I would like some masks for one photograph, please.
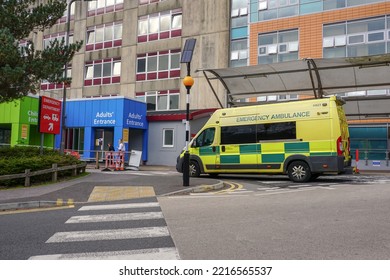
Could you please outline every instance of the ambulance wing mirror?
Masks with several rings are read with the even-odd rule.
[[[190,146],[194,148],[197,146],[196,143],[195,139],[194,138]]]

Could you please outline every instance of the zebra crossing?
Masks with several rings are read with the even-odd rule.
[[[117,203],[88,205],[80,207],[77,211],[77,215],[71,216],[64,224],[64,228],[69,230],[56,232],[46,241],[44,246],[45,252],[51,252],[47,254],[38,255],[28,258],[34,260],[86,260],[154,260],[158,259],[165,260],[174,260],[179,259],[179,255],[171,237],[159,204],[155,197],[136,201]]]

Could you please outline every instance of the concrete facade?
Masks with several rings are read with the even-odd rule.
[[[164,52],[172,50],[182,50],[187,39],[196,38],[196,44],[191,65],[191,75],[195,81],[189,100],[191,110],[220,107],[219,102],[215,97],[202,73],[195,70],[205,68],[223,68],[228,67],[229,60],[230,20],[230,0],[199,0],[195,1],[181,0],[152,0],[148,1],[132,0],[114,0],[115,4],[109,12],[106,6],[104,12],[91,10],[86,2],[78,1],[74,2],[74,14],[70,20],[70,33],[75,41],[84,40],[83,48],[74,57],[71,67],[72,85],[67,90],[67,99],[74,99],[119,96],[134,99],[141,93],[156,92],[156,94],[172,90],[179,93],[178,106],[172,109],[164,110],[158,110],[160,114],[170,115],[186,109],[187,90],[182,84],[182,80],[187,74],[187,65],[180,64],[179,74],[172,78],[157,79],[141,81],[137,78],[137,59],[140,55]],[[174,120],[151,122],[149,127],[148,160],[144,164],[175,165],[176,158],[185,144],[185,127],[182,120]],[[168,14],[173,12],[182,13],[180,35],[162,39],[140,42],[139,37],[140,20]],[[120,82],[95,85],[86,85],[87,70],[86,63],[93,61],[102,61],[119,58],[121,62]],[[117,23],[122,24],[121,46],[89,50],[87,46],[88,42],[88,30]],[[66,16],[57,24],[43,33],[38,33],[35,37],[35,41],[38,48],[42,48],[44,39],[53,34],[66,35]],[[174,147],[163,147],[162,130],[174,128]],[[56,85],[56,89],[51,89],[47,85],[40,93],[60,100],[63,96],[63,88]],[[225,93],[221,84],[215,83],[218,99],[225,105]],[[191,120],[191,131],[195,132],[200,129],[199,120]]]
[[[323,0],[303,1],[288,1],[287,7],[278,7],[278,12],[296,5],[297,13],[278,18],[260,19],[261,13],[271,9],[277,1],[261,0],[142,0],[115,0],[119,8],[114,7],[112,11],[97,12],[91,15],[88,10],[87,3],[79,1],[75,2],[75,14],[71,21],[70,29],[76,41],[88,41],[87,31],[94,27],[118,23],[122,23],[122,33],[120,46],[88,51],[85,45],[72,61],[72,84],[68,92],[68,99],[117,96],[139,99],[139,93],[154,92],[158,93],[172,90],[179,91],[178,105],[175,109],[157,110],[161,114],[172,115],[186,109],[186,90],[181,81],[187,74],[186,65],[180,65],[180,73],[172,78],[138,80],[137,75],[137,60],[140,55],[183,49],[186,39],[193,38],[197,39],[191,66],[191,74],[195,81],[189,100],[191,110],[220,107],[202,73],[195,70],[206,68],[224,68],[236,66],[255,65],[259,63],[259,35],[297,30],[299,47],[296,59],[310,57],[314,58],[323,57],[324,26],[341,23],[346,23],[378,17],[387,17],[390,13],[390,1],[386,0],[380,1],[368,0],[352,6],[336,7],[327,10]],[[150,151],[147,164],[165,164],[172,165],[173,154],[179,152],[185,145],[184,123],[174,118],[150,122],[150,134],[148,147]],[[346,112],[351,126],[358,128],[375,125],[389,128],[388,92],[382,99],[369,100],[362,97],[347,99]],[[158,15],[164,15],[173,11],[177,11],[182,14],[180,35],[156,40],[139,41],[140,20]],[[106,58],[121,58],[120,82],[85,86],[86,62],[108,59]],[[43,33],[38,33],[34,39],[38,48],[43,46],[43,37],[52,34],[66,33],[66,23],[62,21]],[[171,127],[175,128],[174,148],[161,148],[162,130]],[[227,103],[225,92],[221,84],[215,80],[212,83],[218,97],[225,107]],[[43,90],[42,94],[61,99],[63,92],[61,88]],[[389,36],[390,32],[388,26],[384,31],[384,37],[390,50]],[[196,126],[191,119],[191,135],[196,131]],[[237,64],[232,60],[235,55],[240,56]],[[385,151],[390,149],[389,135]],[[270,6],[263,10],[265,1]],[[313,9],[300,13],[309,6]],[[253,97],[250,101],[260,101]],[[238,46],[234,44],[238,42],[243,42]]]
[[[229,0],[201,0],[197,1],[169,0],[144,5],[140,5],[138,0],[123,1],[123,9],[113,12],[88,17],[87,3],[81,2],[75,2],[75,14],[70,25],[71,34],[74,34],[74,41],[87,41],[87,28],[115,22],[122,22],[122,43],[120,47],[107,48],[93,51],[86,51],[85,45],[75,56],[72,63],[72,81],[71,88],[67,90],[67,97],[72,99],[105,96],[114,96],[118,95],[130,98],[135,98],[137,92],[159,91],[171,89],[180,89],[180,111],[186,108],[186,90],[182,84],[182,78],[187,74],[186,65],[181,65],[180,77],[169,79],[161,79],[150,81],[136,82],[137,54],[147,53],[177,49],[181,50],[184,46],[186,39],[193,38],[197,40],[195,50],[191,64],[191,74],[195,80],[195,84],[192,89],[191,100],[191,107],[196,109],[219,106],[214,96],[206,96],[206,92],[209,92],[209,87],[201,72],[195,73],[195,70],[202,68],[223,68],[228,66],[229,26]],[[172,38],[141,43],[137,42],[138,18],[154,14],[168,12],[176,9],[182,9],[182,27],[181,36]],[[84,86],[85,68],[85,62],[116,57],[121,58],[121,76],[120,83],[94,86]],[[43,34],[39,33],[36,37],[37,46],[42,47],[44,35],[66,32],[66,22],[55,25]],[[42,94],[61,99],[63,89],[43,90]],[[225,97],[222,87],[217,86],[219,99],[223,101]]]

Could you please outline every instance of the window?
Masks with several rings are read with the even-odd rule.
[[[233,67],[247,66],[248,64],[248,39],[241,39],[239,40],[235,40],[231,41],[231,49],[230,66]]]
[[[121,68],[121,63],[120,58],[108,58],[108,59],[86,62],[85,67],[85,75],[84,86],[92,86],[97,85],[118,83],[120,82]]]
[[[254,143],[262,141],[275,140],[292,139],[296,139],[296,122],[284,122],[282,123],[274,123],[251,125],[233,126],[221,127],[221,144],[241,144]]]
[[[74,151],[78,151],[80,155],[82,155],[84,150],[84,128],[67,128],[65,134],[65,149],[69,149]]]
[[[139,4],[142,5],[150,4],[152,3],[164,1],[165,0],[139,0]]]
[[[152,41],[177,37],[181,36],[182,22],[182,13],[181,9],[171,11],[152,14],[145,16],[139,17],[138,22],[138,43]]]
[[[215,128],[207,128],[199,134],[195,140],[193,145],[196,147],[200,147],[209,146],[213,144],[214,140],[215,132]]]
[[[121,10],[123,10],[123,0],[98,0],[96,1],[88,1],[88,16],[95,16],[101,14],[113,12]]]
[[[0,146],[6,146],[10,144],[11,142],[11,129],[9,128],[0,127]]]
[[[244,125],[240,126],[233,126],[221,127],[221,145],[232,144],[256,143],[256,125]]]
[[[257,130],[257,142],[261,141],[274,140],[292,139],[296,139],[296,123],[294,122],[284,122],[282,123],[281,123],[258,124],[256,128]]]
[[[279,18],[294,16],[299,15],[299,0],[259,0],[258,5],[258,20],[261,21],[269,20]]]
[[[385,24],[389,21],[389,16],[383,17],[346,22],[339,24],[324,25],[323,30],[323,57],[327,58],[332,57],[349,57],[373,55],[389,53],[390,41],[389,36],[384,36],[390,31],[390,26]]]
[[[45,91],[46,90],[54,90],[63,89],[64,85],[64,83],[50,83],[50,82],[46,80],[42,80],[44,81],[41,81],[41,90]],[[67,72],[67,77],[70,78],[72,77],[72,70],[71,65],[68,65]],[[63,77],[65,73],[65,68],[63,70],[63,75],[62,73]],[[66,85],[67,88],[71,87],[69,86],[71,85]]]
[[[163,129],[163,147],[174,147],[174,129]]]
[[[151,53],[143,54],[139,54],[137,60],[137,71],[136,80],[139,81],[149,80],[164,79],[175,78],[180,76],[180,50],[172,50],[168,51],[163,51]]]
[[[122,22],[115,22],[117,23],[112,23],[99,26],[90,27],[87,31],[87,36],[86,51],[90,51],[121,46],[122,44]]]
[[[271,33],[263,34],[259,34],[258,39],[258,64],[265,64],[286,61],[297,60],[298,58],[299,45],[298,36],[298,30],[289,30],[287,31],[280,31]]]
[[[47,35],[44,36],[43,43],[44,48],[45,48],[49,47],[56,39],[59,42],[61,42],[63,39],[65,43],[65,39],[66,33],[64,32],[60,32],[62,33],[58,33]],[[73,34],[69,34],[69,42],[70,44],[73,43]]]
[[[147,111],[160,111],[179,110],[179,103],[180,89],[173,89],[171,90],[152,91],[146,92],[140,92],[136,93],[136,99],[143,102],[147,102]]]

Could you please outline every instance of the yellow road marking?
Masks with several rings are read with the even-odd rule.
[[[96,186],[93,190],[89,197],[88,202],[112,201],[117,200],[129,199],[147,197],[151,197],[155,196],[154,188],[150,186]]]
[[[218,194],[231,193],[235,191],[239,190],[243,188],[243,185],[237,183],[231,182],[227,182],[225,181],[224,183],[229,185],[231,186],[227,189],[216,192],[213,192],[213,194]]]
[[[60,210],[72,208],[76,207],[73,205],[68,205],[70,206],[57,206],[42,208],[24,209],[17,210],[13,210],[0,212],[0,215],[19,214],[20,213],[41,212],[46,211]]]

